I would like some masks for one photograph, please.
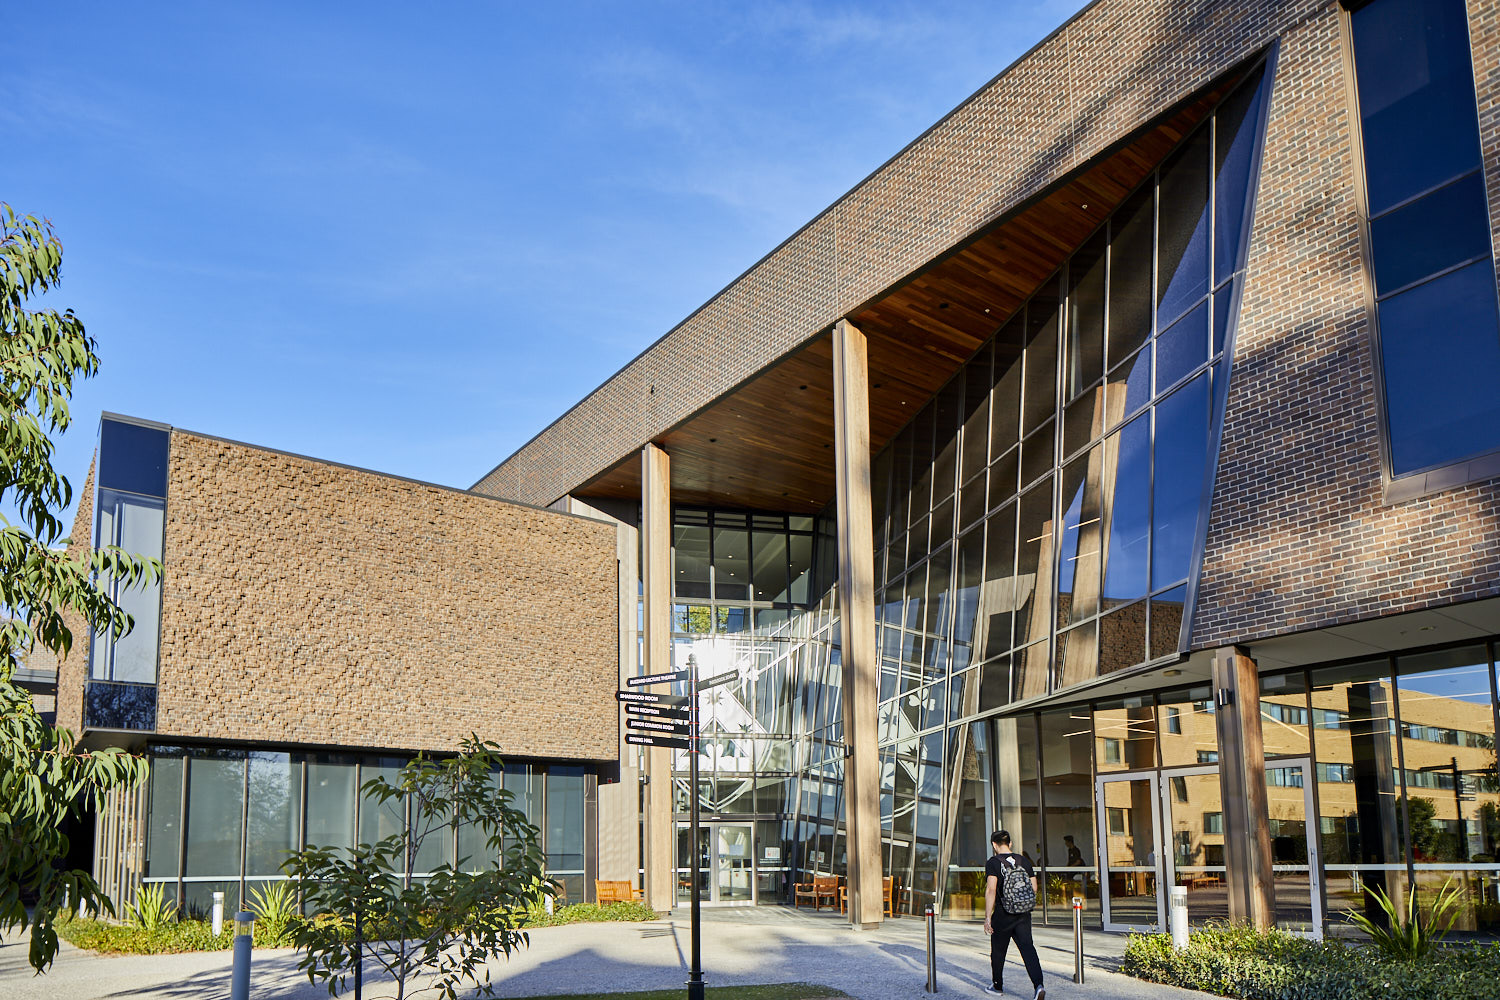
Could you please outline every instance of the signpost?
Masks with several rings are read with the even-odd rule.
[[[696,682],[693,696],[668,695],[632,690],[618,690],[615,698],[624,705],[626,716],[625,742],[631,745],[668,748],[690,751],[690,841],[692,845],[690,975],[686,984],[688,1000],[704,1000],[705,990],[701,962],[700,901],[701,858],[698,850],[700,823],[698,739],[699,735],[699,711],[698,694],[737,680],[740,672],[735,668]],[[697,667],[696,658],[690,655],[687,667],[681,670],[626,678],[627,688],[639,688],[656,684],[692,681]]]

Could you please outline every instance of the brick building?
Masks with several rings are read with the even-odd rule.
[[[1500,184],[1500,17],[1491,3],[1459,0],[1097,0],[461,494],[172,432],[157,688],[150,744],[239,741],[247,788],[263,742],[303,755],[451,746],[457,712],[510,731],[497,687],[385,721],[378,703],[336,697],[321,719],[238,696],[246,679],[281,697],[286,670],[364,691],[366,672],[398,690],[414,670],[503,677],[505,698],[533,698],[511,751],[537,769],[578,768],[599,802],[576,873],[638,874],[658,909],[685,898],[695,852],[709,902],[791,902],[791,885],[816,872],[844,875],[855,924],[882,919],[881,878],[895,878],[897,907],[976,918],[989,830],[1004,826],[1043,869],[1043,920],[1069,920],[1068,897],[1084,896],[1087,920],[1113,930],[1165,923],[1167,886],[1187,886],[1190,917],[1234,916],[1319,934],[1373,884],[1399,896],[1453,879],[1463,888],[1462,929],[1500,927],[1495,643],[1500,630],[1500,325],[1493,251]],[[739,678],[700,696],[699,787],[687,786],[688,752],[630,747],[607,691],[622,674],[676,669]],[[386,532],[417,532],[416,589],[394,608],[367,595],[402,586],[408,566],[379,557]],[[557,599],[600,628],[589,651],[551,627]],[[588,678],[559,692],[541,662],[566,658]],[[682,823],[692,793],[709,817],[698,845]],[[83,675],[64,665],[59,720]],[[369,586],[341,591],[340,553]],[[255,541],[243,566],[219,531]]]

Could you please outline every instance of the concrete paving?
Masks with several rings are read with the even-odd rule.
[[[887,921],[876,931],[854,931],[839,915],[775,907],[702,910],[702,956],[705,979],[709,987],[782,982],[807,982],[833,987],[861,1000],[927,997],[924,921],[906,917]],[[601,994],[680,987],[688,976],[691,926],[685,912],[657,922],[583,924],[533,930],[529,947],[490,967],[500,997],[524,997],[572,993]],[[0,996],[10,1000],[100,1000],[122,998],[173,1000],[228,998],[229,952],[155,956],[99,956],[65,946],[49,974],[32,977],[23,942],[9,939],[0,944]],[[1116,973],[1125,938],[1096,932],[1086,934],[1086,985],[1074,985],[1071,931],[1037,926],[1035,934],[1050,998],[1087,997],[1096,1000],[1199,997],[1203,994],[1143,983]],[[988,941],[977,923],[940,923],[937,930],[938,994],[978,997],[989,983]],[[295,952],[271,949],[254,955],[252,997],[279,1000],[315,1000],[330,995],[297,975]],[[1013,954],[1006,975],[1009,996],[1029,998],[1031,993],[1024,969]],[[388,984],[377,991],[367,978],[365,997],[395,995]]]

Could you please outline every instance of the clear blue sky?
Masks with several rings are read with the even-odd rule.
[[[64,283],[50,302],[75,308],[101,345],[102,373],[76,393],[75,426],[59,447],[59,467],[81,488],[100,410],[124,412],[203,432],[465,488],[1081,7],[1081,1],[933,3],[67,3],[6,5],[0,120],[6,138],[0,200],[53,220],[64,242]]]

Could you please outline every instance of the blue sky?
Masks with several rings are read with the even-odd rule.
[[[1028,3],[251,3],[17,4],[6,9],[7,69],[0,76],[0,124],[7,138],[0,201],[53,220],[65,244],[63,285],[49,302],[74,307],[99,342],[103,371],[75,394],[75,428],[60,444],[58,466],[81,487],[100,410],[129,413],[212,434],[465,488],[1076,11],[1080,0]]]

